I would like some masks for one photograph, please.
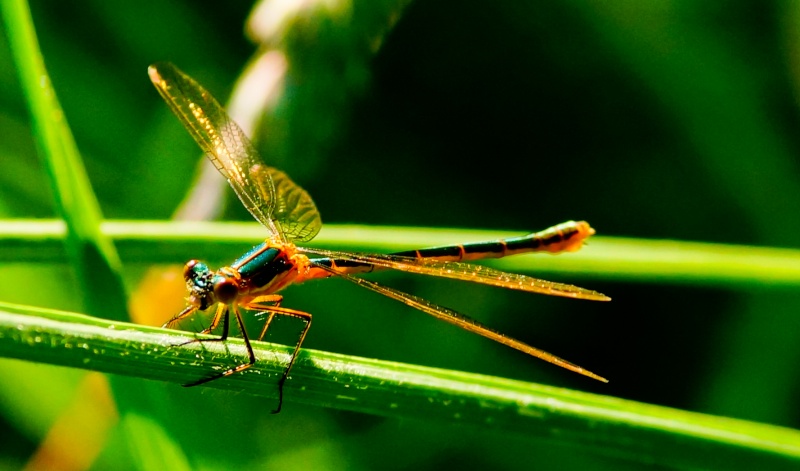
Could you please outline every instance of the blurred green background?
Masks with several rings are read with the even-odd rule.
[[[308,2],[269,43],[288,52],[289,71],[283,96],[256,135],[264,154],[312,194],[325,222],[534,231],[568,219],[586,219],[603,235],[792,247],[800,247],[800,113],[800,3],[785,1],[635,1],[440,1],[413,2],[403,9],[400,2]],[[546,383],[667,406],[799,428],[800,293],[787,288],[613,281],[576,276],[547,277],[605,292],[612,303],[586,303],[400,275],[383,275],[382,281],[466,313],[538,347],[558,354],[611,379],[606,386],[554,368],[336,280],[289,288],[285,305],[315,314],[306,347]],[[251,2],[141,2],[128,5],[96,0],[85,2],[30,2],[46,64],[107,219],[168,219],[190,187],[200,152],[149,83],[146,66],[161,59],[175,63],[224,102],[241,70],[259,48],[243,33]],[[262,468],[305,469],[526,469],[625,469],[633,465],[496,431],[299,407],[288,399],[280,416],[269,415],[274,404],[246,396],[163,385],[173,400],[153,415],[165,423],[196,469]],[[15,469],[26,463],[52,425],[74,399],[84,372],[4,360],[0,362],[0,467]],[[56,215],[5,35],[0,35],[0,211],[5,218],[51,218]],[[0,300],[78,311],[82,308],[66,266],[21,263],[1,266]],[[133,466],[119,434],[112,431],[92,469]],[[228,194],[227,218],[248,220],[249,214]],[[128,263],[130,290],[146,267]],[[229,262],[201,252],[213,265]]]

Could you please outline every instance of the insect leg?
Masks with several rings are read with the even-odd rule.
[[[215,341],[223,341],[227,339],[229,328],[229,310],[233,311],[236,320],[241,332],[245,347],[247,351],[249,359],[247,363],[241,364],[227,370],[184,385],[186,387],[196,386],[202,384],[243,371],[251,367],[256,361],[255,355],[251,345],[237,304],[232,304],[228,310],[226,306],[222,308],[225,312],[222,317],[223,323],[223,332],[222,337],[211,339],[195,339],[187,343],[196,341],[200,342]]]
[[[302,320],[305,324],[300,334],[289,362],[285,370],[278,383],[279,391],[279,403],[277,408],[271,412],[275,414],[280,412],[283,400],[283,387],[294,364],[301,346],[310,327],[312,318],[311,314],[301,311],[281,307],[276,305],[268,306],[261,304],[264,300],[257,297],[254,301],[243,306],[247,309],[251,309],[270,313],[267,322],[269,323],[275,315],[283,315],[296,318]],[[281,299],[272,299],[268,302],[280,303]],[[268,325],[263,329],[262,338],[266,331]]]
[[[183,310],[179,313],[174,316],[169,320],[162,325],[162,328],[171,328],[173,324],[183,319],[188,317],[197,311],[197,307],[190,305]]]
[[[262,312],[267,312],[268,316],[259,336],[257,340],[262,341],[265,336],[270,325],[276,313],[270,309],[279,307],[283,299],[283,295],[272,294],[270,295],[258,296],[245,304],[246,308]]]
[[[224,304],[220,303],[210,325],[199,333],[204,334],[210,334],[218,325],[221,319],[224,317],[226,325],[224,327],[222,337],[220,340],[225,340],[228,335],[228,311]]]

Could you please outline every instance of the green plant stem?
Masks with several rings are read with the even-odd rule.
[[[12,53],[31,116],[34,132],[47,169],[50,186],[55,197],[57,210],[65,223],[61,244],[76,277],[86,313],[116,320],[129,319],[122,275],[122,265],[113,243],[100,228],[102,215],[76,144],[45,67],[28,5],[24,0],[2,0],[1,5]],[[163,440],[157,441],[152,437],[166,435],[160,425],[146,421],[146,415],[152,407],[152,396],[130,386],[130,378],[116,377],[111,382],[116,402],[121,414],[125,441],[134,449],[143,449],[163,453],[156,458],[168,469],[182,469],[184,461],[176,458],[182,456],[182,452],[174,443]],[[141,460],[133,460],[133,464],[143,470]]]
[[[655,462],[686,468],[789,469],[800,465],[800,431],[733,419],[722,418],[552,387],[466,373],[367,359],[303,349],[285,389],[285,407],[297,407],[300,403],[362,412],[376,415],[457,422],[473,426],[498,428],[561,444],[584,448],[635,462]],[[77,314],[0,304],[0,355],[16,358],[169,382],[183,383],[247,360],[241,340],[175,346],[197,337],[193,334],[99,319]],[[289,347],[253,342],[258,362],[246,372],[206,384],[210,387],[276,398],[276,382],[288,360]]]
[[[800,250],[665,240],[651,240],[593,236],[586,247],[577,253],[554,256],[545,255],[512,257],[492,262],[498,267],[509,271],[532,273],[578,273],[596,278],[643,282],[689,283],[693,285],[720,286],[750,289],[754,286],[773,287],[800,287]],[[255,223],[166,222],[156,221],[106,221],[100,226],[103,234],[113,239],[124,261],[142,263],[182,263],[193,258],[210,258],[217,263],[226,263],[241,255],[242,250],[258,243],[265,237],[265,230]],[[372,252],[387,252],[431,246],[515,236],[522,232],[477,230],[345,225],[327,225],[309,246]],[[29,262],[62,263],[67,260],[63,245],[65,226],[59,221],[25,220],[0,220],[0,262]]]
[[[8,30],[9,41],[22,87],[26,97],[36,138],[46,166],[57,209],[65,221],[67,230],[63,241],[73,269],[77,275],[87,312],[111,316],[115,319],[129,319],[124,303],[125,295],[120,273],[121,263],[112,243],[99,229],[102,215],[65,116],[59,102],[45,66],[28,6],[24,0],[2,0],[3,17]],[[118,306],[111,309],[107,306]]]

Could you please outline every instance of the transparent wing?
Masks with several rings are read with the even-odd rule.
[[[251,169],[251,175],[253,179],[260,187],[260,194],[267,195],[275,195],[265,201],[272,202],[271,209],[272,218],[286,238],[298,241],[308,241],[315,237],[321,228],[321,218],[312,199],[307,192],[293,182],[284,172],[274,168],[256,164]]]
[[[409,257],[386,254],[371,254],[333,251],[303,247],[302,251],[336,260],[345,260],[408,272],[467,281],[518,290],[543,294],[589,300],[602,301],[609,301],[610,298],[598,292],[563,283],[552,282],[523,275],[504,272],[484,266],[466,263]],[[338,274],[347,273],[347,268],[338,269],[333,266],[332,271]]]
[[[322,265],[316,265],[320,268],[361,286],[399,301],[439,319],[490,339],[540,359],[594,379],[604,382],[609,382],[606,379],[586,369],[545,351],[531,346],[508,336],[486,326],[471,318],[445,307],[433,303],[413,295],[360,278],[339,272],[332,268]]]
[[[285,240],[308,241],[317,234],[321,226],[321,220],[315,205],[307,192],[290,180],[285,173],[266,165],[242,130],[228,115],[214,97],[195,81],[170,63],[158,63],[150,66],[148,70],[151,81],[187,130],[230,184],[241,201],[251,214],[275,236]]]

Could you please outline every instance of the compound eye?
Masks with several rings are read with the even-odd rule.
[[[238,288],[237,284],[233,279],[218,275],[214,277],[213,284],[213,288],[216,299],[218,302],[229,303],[236,299],[238,292]]]
[[[197,260],[189,260],[185,265],[183,271],[183,276],[186,281],[192,281],[198,278],[202,274],[208,272],[208,267],[203,263]]]

